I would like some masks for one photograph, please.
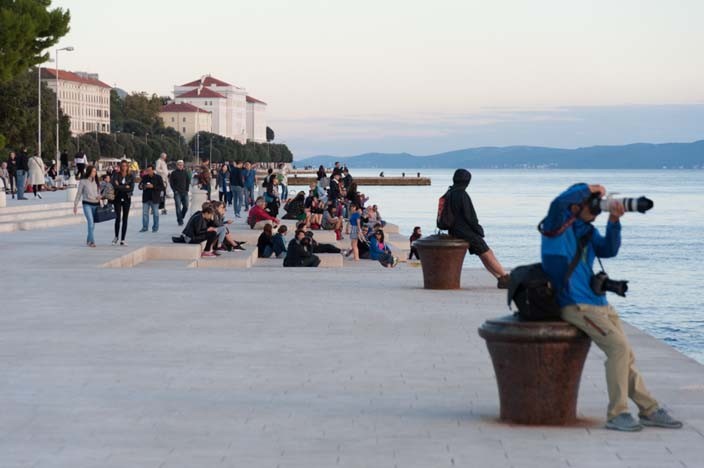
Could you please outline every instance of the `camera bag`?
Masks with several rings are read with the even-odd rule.
[[[541,262],[528,265],[520,266],[511,271],[509,287],[507,295],[509,308],[513,300],[517,309],[514,314],[525,320],[535,321],[546,320],[560,320],[560,309],[557,299],[557,293],[552,286],[549,278],[543,269]],[[591,238],[592,230],[579,239],[578,247],[565,275],[563,284],[567,285],[568,281],[578,264],[584,249]]]

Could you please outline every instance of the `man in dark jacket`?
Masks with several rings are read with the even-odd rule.
[[[469,241],[469,253],[478,256],[487,270],[498,280],[497,288],[508,289],[509,276],[484,240],[484,231],[479,222],[471,200],[466,190],[471,180],[471,173],[465,169],[457,169],[453,176],[453,184],[446,194],[446,201],[454,219],[454,223],[449,230],[450,235]]]
[[[244,203],[244,194],[245,180],[242,165],[242,161],[236,161],[234,165],[230,165],[229,169],[230,175],[230,184],[232,192],[234,212],[236,217],[241,217],[240,213]]]
[[[217,228],[213,226],[214,215],[214,211],[212,207],[208,206],[201,211],[194,213],[188,221],[182,233],[183,242],[191,244],[198,244],[204,241],[207,243],[201,255],[203,257],[212,257],[217,255],[211,250],[217,238]]]
[[[20,200],[28,200],[24,195],[26,184],[26,178],[28,174],[29,170],[28,163],[28,157],[27,148],[22,148],[24,149],[18,153],[16,160],[16,171],[17,193],[17,199]]]
[[[177,221],[179,226],[183,226],[183,221],[188,210],[188,199],[191,180],[190,174],[185,169],[185,165],[183,160],[178,160],[177,163],[176,168],[169,176],[169,182],[174,193],[174,197]]]
[[[328,195],[329,201],[332,205],[332,206],[337,207],[339,199],[341,198],[340,182],[341,172],[334,172],[332,177],[330,181],[329,191]]]
[[[155,173],[153,165],[149,164],[146,169],[144,174],[138,186],[142,191],[143,212],[142,221],[143,226],[140,232],[144,232],[148,231],[149,214],[150,208],[153,215],[153,221],[152,232],[157,232],[159,228],[159,206],[161,198],[161,192],[165,190],[164,182],[160,175]]]
[[[288,246],[287,253],[283,263],[283,267],[318,267],[320,263],[320,259],[310,251],[310,244],[306,237],[305,232],[301,230],[297,230],[294,239],[291,240]]]
[[[61,168],[60,166],[59,173],[62,175],[68,176],[70,175],[69,168],[69,157],[68,153],[66,149],[63,149],[63,150],[60,155],[60,162]]]

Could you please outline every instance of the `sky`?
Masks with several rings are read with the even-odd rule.
[[[704,28],[700,27],[704,4],[701,0],[587,0],[434,0],[357,0],[353,2],[310,0],[211,0],[204,2],[177,0],[122,0],[118,1],[56,0],[52,4],[72,11],[71,31],[58,45],[76,48],[59,56],[61,69],[99,72],[101,80],[126,90],[171,95],[174,87],[208,74],[247,89],[250,95],[267,102],[268,121],[279,141],[289,145],[297,158],[323,154],[346,156],[368,152],[404,152],[427,155],[467,147],[522,145],[570,147],[641,142],[693,141],[704,138]]]

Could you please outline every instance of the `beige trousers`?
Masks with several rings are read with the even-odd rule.
[[[632,399],[638,407],[640,415],[649,415],[658,408],[658,403],[648,392],[638,371],[635,367],[635,357],[622,328],[620,319],[615,309],[611,306],[598,306],[583,304],[565,306],[561,312],[562,318],[588,334],[592,340],[606,355],[605,369],[609,398],[607,418],[610,419],[620,414],[628,411],[628,397]]]

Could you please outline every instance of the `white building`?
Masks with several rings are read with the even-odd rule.
[[[266,120],[265,116],[266,104],[260,101],[252,104],[252,112],[253,116],[251,138],[248,129],[248,106],[246,89],[225,82],[208,75],[199,79],[174,88],[175,103],[188,103],[212,113],[212,132],[245,143],[249,139],[255,141],[266,141]],[[263,124],[263,134],[260,129]]]
[[[246,96],[247,108],[247,115],[246,128],[247,140],[260,143],[268,141],[266,139],[266,103],[250,96]]]
[[[58,81],[55,69],[47,68],[42,68],[42,81],[58,95],[60,108],[70,118],[71,124],[70,130],[74,134],[81,134],[89,132],[96,132],[110,133],[110,93],[111,87],[98,79],[96,74],[76,73],[62,70],[58,70]]]
[[[160,115],[166,127],[170,127],[175,129],[188,141],[199,132],[212,132],[212,112],[197,107],[187,103],[170,103],[161,108]]]

